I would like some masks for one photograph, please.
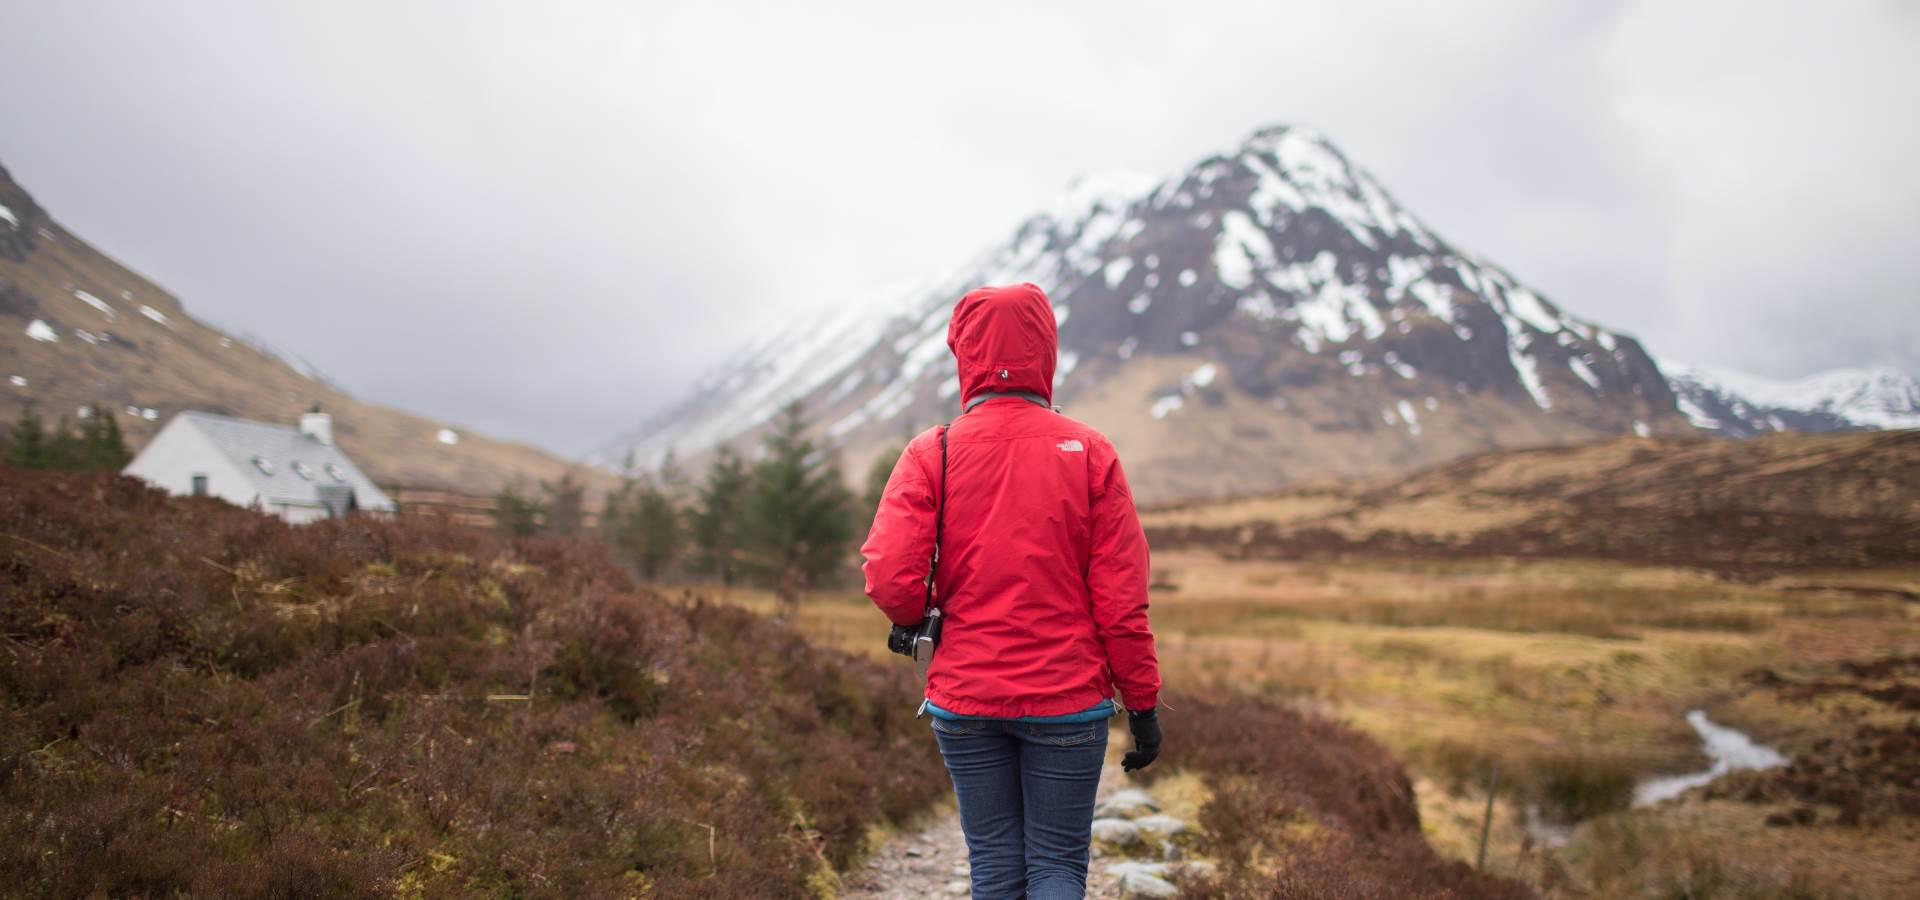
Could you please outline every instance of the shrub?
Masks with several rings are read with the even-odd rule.
[[[1633,768],[1623,761],[1602,755],[1577,753],[1545,756],[1530,760],[1529,788],[1551,817],[1563,821],[1580,821],[1627,809],[1631,804],[1637,779]]]
[[[914,727],[912,686],[878,665],[811,646],[785,627],[734,609],[666,600],[636,585],[596,542],[574,537],[507,538],[422,517],[393,521],[359,518],[297,527],[208,498],[170,498],[126,477],[0,469],[0,856],[9,893],[54,896],[800,896],[858,858],[870,824],[904,819],[944,792],[947,781],[923,728]]]
[[[1410,780],[1400,765],[1379,745],[1352,728],[1260,698],[1175,694],[1163,705],[1171,738],[1162,766],[1147,770],[1149,779],[1187,768],[1203,773],[1212,794],[1200,812],[1205,851],[1218,857],[1224,866],[1218,879],[1189,887],[1188,895],[1208,897],[1528,897],[1532,893],[1522,884],[1482,874],[1462,863],[1442,860],[1425,841]]]

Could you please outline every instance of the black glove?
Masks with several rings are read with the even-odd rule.
[[[1123,771],[1130,772],[1145,768],[1157,759],[1162,745],[1162,732],[1157,719],[1157,708],[1128,712],[1129,724],[1134,741],[1134,749],[1125,754],[1123,760]]]

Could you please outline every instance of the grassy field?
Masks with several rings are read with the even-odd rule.
[[[951,796],[905,660],[878,657],[878,617],[855,596],[813,598],[800,622],[866,655],[844,654],[740,606],[773,608],[764,595],[734,594],[726,604],[636,584],[598,542],[573,536],[511,540],[427,517],[330,521],[299,527],[208,498],[171,498],[128,477],[0,470],[0,743],[0,895],[16,896],[833,898],[882,837]],[[1408,774],[1383,743],[1285,700],[1174,689],[1163,694],[1187,730],[1188,751],[1142,775],[1195,829],[1181,850],[1220,866],[1187,886],[1206,897],[1528,897],[1526,887],[1437,854],[1426,838]]]
[[[1915,880],[1920,839],[1912,814],[1847,825],[1830,809],[1807,826],[1785,829],[1765,824],[1792,802],[1689,798],[1628,811],[1634,784],[1649,776],[1705,769],[1707,762],[1683,714],[1697,707],[1798,759],[1824,741],[1846,742],[1864,722],[1896,728],[1913,717],[1890,688],[1802,690],[1850,662],[1920,654],[1920,567],[1846,570],[1744,578],[1687,568],[1569,560],[1351,558],[1306,562],[1224,559],[1206,550],[1156,552],[1152,615],[1168,686],[1205,693],[1225,687],[1288,700],[1348,721],[1394,750],[1415,776],[1427,838],[1444,854],[1470,861],[1476,852],[1489,777],[1501,773],[1487,865],[1553,894],[1572,896],[1902,896]],[[861,595],[846,591],[813,594],[793,614],[802,632],[852,651],[884,658],[885,621]],[[1549,849],[1528,822],[1575,824],[1570,845]],[[763,611],[777,611],[768,594],[735,589],[726,599]],[[1180,710],[1167,710],[1170,754],[1178,753]]]

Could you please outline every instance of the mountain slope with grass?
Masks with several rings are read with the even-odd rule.
[[[975,285],[1033,281],[1049,293],[1061,329],[1056,400],[1067,412],[1107,430],[1123,453],[1137,491],[1147,500],[1239,494],[1322,478],[1374,477],[1500,447],[1575,442],[1631,433],[1692,434],[1661,371],[1636,340],[1562,309],[1501,266],[1444,240],[1326,137],[1306,128],[1275,126],[1205,155],[1168,177],[1111,176],[1082,179],[1066,196],[1021,224],[1008,238],[947,274],[913,290],[837,299],[832,307],[744,349],[676,407],[602,451],[607,463],[634,449],[644,462],[675,448],[682,456],[756,434],[787,400],[804,399],[824,435],[859,458],[900,444],[904,436],[957,414],[957,386],[944,335],[956,299]]]
[[[1821,434],[1778,433],[1745,441],[1624,438],[1582,445],[1492,452],[1393,479],[1302,488],[1234,500],[1167,506],[1142,517],[1156,550],[1206,546],[1239,557],[1296,558],[1361,552],[1418,557],[1500,556],[1579,557],[1752,570],[1894,564],[1920,559],[1920,431]]]
[[[495,440],[448,423],[382,406],[346,394],[297,360],[230,335],[193,317],[179,300],[143,276],[118,263],[60,225],[4,168],[0,168],[0,361],[0,422],[12,423],[29,406],[50,424],[96,402],[121,413],[122,428],[135,452],[180,410],[197,410],[290,425],[315,402],[333,415],[335,438],[375,480],[385,485],[446,488],[471,494],[492,493],[513,480],[553,480],[571,470],[605,488],[613,479],[531,446]]]

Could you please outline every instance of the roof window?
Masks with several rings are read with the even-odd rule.
[[[301,478],[311,481],[315,477],[313,469],[305,463],[301,461],[295,461],[293,464],[293,469]]]
[[[328,463],[325,467],[326,471],[335,481],[342,482],[347,482],[347,477],[343,468],[335,463]]]
[[[263,456],[257,455],[251,459],[254,466],[262,473],[270,476],[275,473],[275,465],[269,460]]]

